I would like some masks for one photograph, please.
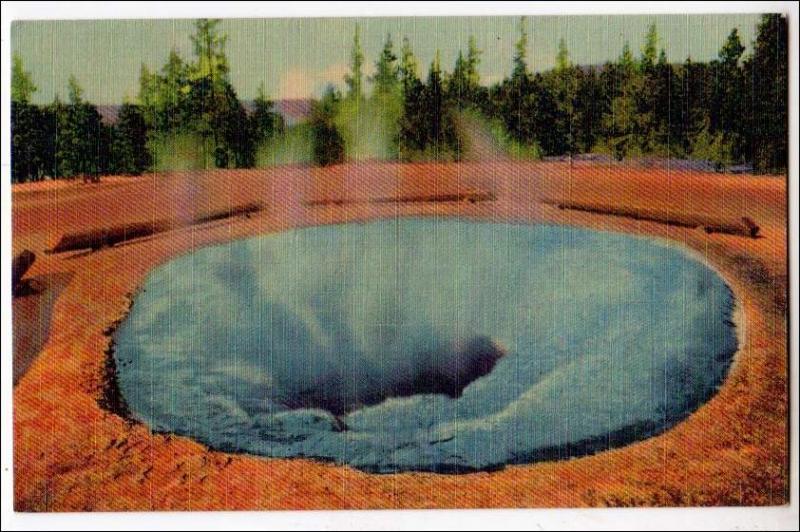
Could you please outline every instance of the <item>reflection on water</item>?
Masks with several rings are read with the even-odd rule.
[[[279,457],[319,457],[377,472],[401,470],[465,471],[586,453],[647,437],[679,421],[709,397],[724,378],[737,342],[730,316],[733,300],[729,289],[714,272],[677,249],[646,239],[567,227],[423,219],[402,219],[294,230],[203,249],[160,266],[149,276],[130,314],[117,333],[117,364],[121,389],[135,416],[155,429],[191,436],[215,448]]]

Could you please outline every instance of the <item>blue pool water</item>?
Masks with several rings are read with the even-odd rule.
[[[715,392],[725,375],[738,342],[731,319],[732,293],[717,274],[679,249],[653,240],[568,227],[427,219],[404,219],[298,229],[201,249],[156,268],[146,280],[129,315],[115,334],[118,384],[133,416],[156,430],[190,436],[216,449],[276,457],[314,457],[377,472],[408,470],[459,472],[586,454],[651,436],[682,420]]]

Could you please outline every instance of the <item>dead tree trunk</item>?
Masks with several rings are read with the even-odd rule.
[[[12,291],[16,291],[23,277],[34,263],[36,257],[34,253],[28,250],[24,250],[18,255],[13,258],[12,265]]]

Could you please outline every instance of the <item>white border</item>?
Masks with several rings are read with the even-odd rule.
[[[617,530],[704,529],[798,529],[798,140],[798,5],[793,2],[478,2],[296,2],[127,2],[6,2],[2,4],[2,197],[0,225],[2,279],[0,360],[2,364],[2,452],[0,456],[1,530],[23,529],[114,530],[135,527],[143,529],[236,529],[289,528],[386,530],[391,529],[520,529],[539,528]],[[60,514],[26,514],[13,512],[12,471],[12,360],[10,280],[11,244],[10,140],[8,123],[10,111],[10,22],[17,19],[178,18],[216,17],[233,18],[270,17],[294,17],[484,15],[739,13],[748,12],[784,12],[789,14],[790,114],[790,295],[791,471],[791,506],[766,508],[527,510],[348,511],[260,512],[188,512]]]

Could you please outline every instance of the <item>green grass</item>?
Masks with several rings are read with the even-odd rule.
[[[298,163],[311,163],[313,159],[314,138],[311,125],[307,123],[302,123],[287,128],[282,132],[271,138],[256,149],[255,166],[260,167]]]

